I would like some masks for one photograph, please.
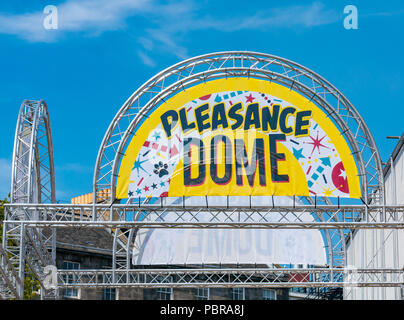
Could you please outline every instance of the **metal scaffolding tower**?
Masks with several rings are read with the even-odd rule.
[[[55,188],[53,150],[50,121],[47,105],[43,100],[39,101],[25,100],[21,106],[17,122],[14,144],[11,187],[11,203],[20,205],[32,203],[55,203]],[[1,271],[3,275],[3,283],[2,290],[5,298],[15,297],[22,300],[24,293],[24,279],[27,266],[44,287],[42,282],[45,276],[43,268],[47,265],[55,264],[56,254],[56,228],[45,229],[26,226],[23,223],[25,219],[23,211],[19,208],[14,212],[13,219],[9,219],[9,214],[6,212],[3,224],[3,240],[1,254]],[[56,298],[58,293],[54,290],[47,290],[42,291],[42,298]],[[39,218],[38,213],[33,213],[33,218]]]
[[[94,200],[92,205],[55,204],[55,193],[52,143],[48,111],[44,101],[24,101],[19,114],[14,147],[11,204],[5,205],[4,238],[1,253],[2,294],[4,298],[22,298],[24,287],[24,265],[28,265],[42,284],[43,298],[57,298],[59,288],[180,287],[371,287],[400,287],[403,283],[404,269],[386,268],[382,265],[377,268],[364,268],[352,269],[347,266],[346,247],[358,229],[404,229],[404,206],[385,206],[384,183],[382,165],[376,144],[365,122],[350,101],[331,84],[314,72],[298,64],[276,56],[251,52],[235,51],[208,54],[183,61],[161,72],[142,85],[124,104],[111,123],[103,139],[96,161],[93,184]],[[185,197],[181,206],[167,205],[162,199],[159,205],[145,203],[121,203],[115,196],[118,169],[125,149],[138,124],[142,122],[149,112],[175,93],[200,83],[212,80],[232,77],[255,78],[277,83],[298,92],[321,108],[334,123],[347,140],[359,170],[362,193],[361,203],[355,204],[340,203],[340,199],[303,197],[292,206],[280,206],[269,196],[267,206],[251,206],[197,207],[187,205]],[[293,269],[281,268],[225,268],[141,269],[134,268],[131,261],[136,238],[147,228],[242,228],[315,229],[323,231],[328,260],[328,268]],[[57,289],[48,290],[44,282],[46,265],[55,265],[55,229],[64,227],[104,228],[114,235],[112,270],[57,270]],[[301,217],[308,214],[313,218],[309,221]],[[204,219],[200,221],[198,213],[203,213]]]

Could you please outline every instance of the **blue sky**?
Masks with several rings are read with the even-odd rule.
[[[71,197],[92,191],[93,168],[101,141],[111,120],[128,97],[143,83],[159,71],[186,58],[210,52],[230,50],[249,50],[277,55],[297,62],[317,72],[331,82],[349,98],[364,118],[374,136],[383,160],[387,159],[395,145],[395,141],[387,140],[386,135],[400,135],[404,132],[402,123],[404,103],[403,54],[404,6],[401,1],[234,1],[203,1],[103,0],[21,1],[3,0],[0,4],[0,107],[2,111],[0,161],[0,198],[6,196],[9,189],[14,131],[19,107],[23,99],[45,99],[50,110],[56,170],[57,199],[62,202],[69,201]],[[356,5],[359,15],[359,29],[347,30],[343,27],[344,7],[350,4]],[[59,17],[58,30],[43,29],[44,9],[45,5],[57,5]]]

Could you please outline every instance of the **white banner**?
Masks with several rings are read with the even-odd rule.
[[[308,264],[323,265],[327,263],[324,241],[319,230],[312,229],[304,230],[278,229],[162,229],[148,230],[144,229],[137,235],[135,248],[133,254],[133,264],[137,265],[178,264],[232,264],[236,263],[243,264]],[[292,205],[292,200],[287,197],[276,197],[276,204],[281,205]],[[203,200],[193,197],[186,200],[188,204],[204,206]],[[208,202],[212,205],[223,205],[221,197],[210,197]],[[269,217],[271,221],[279,221],[282,216],[274,211]],[[300,217],[304,221],[313,221],[313,217],[308,213]],[[254,204],[259,205],[258,201],[265,201],[264,197],[254,197]],[[197,216],[200,221],[204,221],[204,213],[200,212]],[[285,219],[294,220],[292,216],[286,216]],[[247,201],[241,197],[234,200]],[[237,205],[232,198],[233,205]],[[259,221],[259,215],[255,219]]]

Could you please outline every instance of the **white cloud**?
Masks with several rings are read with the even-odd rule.
[[[87,32],[95,34],[100,34],[105,31],[119,29],[125,27],[125,19],[137,12],[148,10],[150,0],[116,0],[112,1],[106,0],[69,0],[57,6],[58,18],[58,30],[46,30],[43,26],[43,21],[46,15],[41,11],[31,13],[19,14],[4,14],[0,13],[0,33],[15,35],[26,40],[34,42],[48,42],[55,41],[63,34],[67,32]]]
[[[147,30],[147,35],[148,33],[149,38],[153,43],[153,47],[157,48],[157,52],[158,51],[168,52],[174,55],[180,59],[185,59],[189,57],[187,48],[183,47],[180,43],[181,35],[180,37],[181,30],[164,30],[164,27],[160,29],[151,29]],[[149,51],[155,51],[154,49]]]
[[[266,9],[261,7],[256,13],[251,14],[240,10],[239,15],[228,18],[214,16],[215,12],[206,13],[196,0],[170,0],[163,3],[156,0],[67,0],[57,6],[58,12],[58,30],[45,30],[42,23],[45,16],[44,12],[8,15],[0,13],[0,33],[15,35],[26,40],[36,42],[49,42],[56,41],[68,33],[79,32],[96,37],[106,31],[127,29],[127,19],[136,16],[147,19],[147,26],[138,25],[135,38],[142,49],[137,50],[137,54],[144,64],[152,67],[156,65],[153,56],[156,52],[172,54],[181,59],[188,58],[188,50],[182,45],[183,41],[192,31],[203,30],[215,30],[223,32],[232,32],[242,30],[270,30],[270,28],[282,28],[299,27],[308,28],[333,23],[342,17],[334,10],[328,9],[320,2],[316,2],[306,5],[288,6]]]
[[[16,35],[26,40],[33,41],[50,41],[53,35],[48,32],[43,28],[42,19],[43,19],[42,14],[36,13],[31,14],[11,15],[0,14],[0,33],[14,35]]]
[[[341,14],[334,10],[328,9],[320,2],[315,2],[309,5],[289,6],[279,8],[261,9],[253,15],[249,15],[245,12],[241,12],[241,16],[227,18],[219,17],[203,16],[196,3],[188,1],[188,4],[182,8],[181,15],[175,13],[175,11],[167,11],[160,15],[154,28],[150,28],[146,30],[147,37],[139,37],[138,42],[143,46],[144,52],[141,54],[157,52],[168,52],[176,56],[181,59],[185,59],[189,57],[187,49],[181,45],[182,39],[186,38],[189,33],[193,31],[204,30],[213,30],[223,32],[233,32],[242,30],[261,31],[270,30],[270,28],[284,28],[299,27],[308,28],[335,23],[341,18]]]
[[[148,56],[148,55],[141,51],[139,51],[137,52],[140,58],[145,65],[152,67],[156,66],[156,65],[155,61]]]
[[[320,2],[315,2],[308,5],[302,5],[265,9],[261,9],[254,14],[247,16],[235,17],[228,19],[224,19],[202,18],[189,24],[188,28],[196,30],[201,29],[212,29],[229,32],[243,30],[263,30],[271,28],[287,28],[299,26],[300,27],[311,27],[330,24],[336,22],[340,19],[340,14],[334,10],[330,9],[326,9],[325,5]]]
[[[60,30],[72,31],[91,30],[102,31],[118,29],[123,27],[125,19],[137,12],[147,10],[150,3],[148,0],[116,0],[112,1],[106,0],[84,0],[80,1],[76,0],[70,0],[58,6],[58,11],[60,15]]]

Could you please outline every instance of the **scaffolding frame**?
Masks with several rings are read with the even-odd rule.
[[[297,288],[303,287],[307,288],[366,287],[400,287],[403,280],[404,271],[399,269],[357,269],[345,268],[339,269],[317,268],[200,268],[176,269],[142,269],[120,270],[58,270],[58,283],[61,288],[177,288]],[[73,283],[66,281],[66,279],[74,279]]]
[[[45,101],[24,100],[20,108],[16,128],[12,164],[12,170],[10,200],[15,204],[38,203],[55,203],[55,178],[52,139],[49,112]],[[56,228],[51,228],[45,233],[42,229],[26,227],[22,222],[25,218],[18,208],[10,222],[6,212],[3,224],[3,235],[0,270],[3,276],[0,281],[0,294],[4,299],[13,298],[22,299],[24,295],[24,280],[27,266],[42,286],[41,295],[42,299],[58,297],[57,289],[47,290],[43,284],[45,276],[44,269],[47,265],[55,264],[56,256]]]
[[[384,180],[379,152],[369,129],[359,113],[352,104],[340,91],[318,74],[309,69],[289,60],[272,55],[243,51],[230,51],[208,54],[192,58],[181,62],[164,70],[153,77],[132,94],[117,113],[107,130],[99,150],[94,171],[93,189],[94,203],[101,199],[106,203],[112,205],[120,201],[115,198],[115,193],[118,169],[128,143],[132,137],[136,135],[136,128],[147,117],[149,112],[175,94],[195,85],[217,79],[226,79],[236,77],[261,79],[279,84],[296,91],[321,108],[334,123],[347,140],[357,164],[362,191],[362,203],[366,205],[371,204],[384,204]],[[328,229],[323,229],[328,250],[328,259],[331,265],[340,267],[346,264],[346,246],[344,230]],[[132,251],[133,245],[126,240],[126,230],[119,231],[115,230],[115,242],[121,246],[121,253],[128,250]],[[332,204],[331,200],[327,197],[315,199],[309,197],[300,200],[310,204]],[[131,262],[113,258],[115,262],[119,260],[117,268],[124,266],[128,267]],[[141,230],[137,230],[129,234],[132,243]],[[317,215],[314,211],[315,220],[325,220],[322,215]],[[104,189],[112,190],[109,194],[105,194]],[[100,215],[108,215],[107,209]],[[338,223],[338,216],[334,215],[334,220]],[[93,218],[97,214],[94,207]],[[120,256],[130,257],[129,253]],[[136,200],[132,198],[129,202]]]
[[[403,270],[395,268],[364,268],[352,270],[346,264],[346,247],[357,229],[400,229],[404,227],[403,206],[386,206],[382,165],[377,147],[365,122],[349,100],[331,84],[314,72],[294,62],[272,55],[242,51],[234,51],[208,54],[186,60],[164,70],[142,85],[123,105],[109,126],[100,147],[94,170],[93,205],[55,204],[55,187],[52,140],[48,110],[44,101],[24,101],[18,117],[12,167],[11,204],[5,205],[6,216],[3,225],[4,234],[0,270],[2,276],[0,293],[5,298],[22,298],[24,289],[24,268],[26,263],[41,283],[43,299],[57,299],[59,288],[128,287],[266,287],[398,287],[403,285]],[[245,207],[187,207],[185,198],[182,206],[166,206],[162,198],[160,205],[151,205],[131,200],[122,205],[115,195],[117,173],[125,148],[139,125],[151,110],[176,93],[200,83],[217,79],[234,77],[255,78],[280,84],[298,92],[322,109],[346,138],[358,167],[362,193],[362,204],[347,205],[336,199],[306,197],[292,206],[278,206],[272,197],[268,197],[268,206],[257,206],[252,203]],[[131,260],[136,237],[151,228],[270,228],[315,229],[323,231],[329,264],[328,268],[290,269],[193,268],[189,269],[134,269]],[[57,289],[47,289],[44,269],[48,265],[55,265],[56,229],[65,227],[104,228],[113,235],[112,270],[57,270]],[[204,220],[200,221],[196,215],[203,212]],[[309,275],[302,277],[292,276],[305,272]],[[71,284],[64,281],[73,277],[75,281]],[[309,213],[311,220],[301,218]]]

